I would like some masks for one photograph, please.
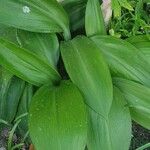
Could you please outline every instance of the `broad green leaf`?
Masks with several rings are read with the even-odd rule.
[[[21,30],[17,30],[18,40],[21,46],[22,47],[32,51],[38,55],[41,59],[45,61],[49,64],[55,67],[56,67],[58,61],[59,55],[59,43],[56,34],[44,34],[28,32]]]
[[[93,41],[86,37],[82,36],[79,36],[70,41],[62,43],[60,47],[62,55],[63,60],[68,73],[71,79],[77,86],[80,90],[84,96],[86,100],[86,104],[98,113],[104,116],[107,116],[109,112],[111,106],[112,100],[112,83],[110,73],[107,65],[105,62],[101,53]]]
[[[7,68],[10,72],[24,80],[37,86],[39,86],[45,83],[52,83],[59,80],[59,75],[50,65],[43,61],[36,55],[33,53],[28,51],[28,50],[21,48],[14,44],[3,39],[0,39],[0,65],[1,65],[5,68]]]
[[[125,97],[127,101],[130,108],[131,115],[134,120],[146,128],[150,129],[150,88],[144,86],[138,83],[128,80],[119,78],[115,78],[114,80],[114,84],[121,90]]]
[[[6,121],[10,123],[12,122],[16,114],[18,106],[19,101],[23,91],[25,85],[24,81],[16,77],[14,77],[8,72],[4,71],[3,73],[2,80],[1,78],[2,82],[0,89],[0,118],[5,120]]]
[[[16,29],[12,27],[7,26],[0,24],[0,38],[3,38],[13,42],[17,44],[18,44],[16,36]]]
[[[13,0],[1,0],[0,3],[1,8],[0,11],[0,23],[4,23],[3,24],[12,26],[17,28],[26,30],[34,32],[50,33],[51,32],[64,32],[65,39],[70,38],[68,17],[66,13],[60,4],[55,0],[17,0],[19,1]]]
[[[142,35],[138,36],[134,36],[130,38],[129,38],[126,40],[132,44],[141,51],[142,51],[144,55],[145,55],[147,59],[146,60],[150,62],[150,38],[146,35]]]
[[[28,119],[29,107],[33,94],[33,86],[31,84],[27,83],[26,83],[22,96],[18,105],[18,109],[16,117],[17,118],[21,116],[22,116],[21,119],[21,121],[18,126],[19,130],[22,135],[25,135],[27,133],[28,129]]]
[[[99,1],[100,0],[88,0],[86,8],[85,19],[85,25],[86,33],[89,37],[90,36],[98,34],[105,35],[106,33],[105,25],[103,16],[101,8]]]
[[[142,42],[150,42],[150,36],[148,35],[138,35],[136,36],[131,36],[131,37],[126,39],[127,41],[135,45],[135,47],[137,43],[138,44]]]
[[[53,87],[48,86],[44,86],[36,93],[31,102],[30,112],[29,119],[29,129],[31,138],[36,148],[36,150],[51,150],[49,149],[56,150],[84,150],[85,146],[86,146],[87,134],[87,119],[85,105],[83,101],[83,98],[78,89],[69,81],[63,81],[57,86]]]
[[[145,59],[145,57],[142,52],[135,47],[131,44],[126,41],[109,36],[98,36],[100,35],[92,37],[92,39],[103,53],[104,56],[110,68],[113,75],[119,77],[124,77],[133,80],[137,81],[150,87],[150,66],[149,62]]]
[[[126,103],[124,98],[121,92],[115,86],[114,88],[114,97],[110,112],[108,118],[104,118],[89,108],[89,125],[88,136],[88,140],[87,147],[88,145],[88,150],[100,150],[98,149],[105,150],[128,150],[130,145],[131,135],[131,118],[130,113],[128,107],[126,107]]]

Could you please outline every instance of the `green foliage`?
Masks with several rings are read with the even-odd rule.
[[[58,74],[54,68],[44,61],[40,60],[42,59],[36,55],[28,50],[21,48],[14,44],[10,42],[3,39],[0,39],[0,64],[2,65],[15,75],[35,85],[39,86],[42,84],[49,82],[51,83],[56,81],[59,79],[59,75]],[[12,62],[13,59],[13,64]]]
[[[64,37],[67,38],[65,39],[70,38],[69,27],[69,22],[68,17],[61,5],[56,2],[56,0],[49,0],[51,1],[43,0],[45,1],[39,0],[26,0],[22,1],[10,0],[6,0],[4,1],[0,1],[0,7],[1,5],[0,14],[0,23],[4,23],[3,24],[12,26],[17,28],[22,29],[29,31],[36,32],[50,33],[59,32],[64,32]],[[12,12],[10,10],[16,10]]]
[[[149,11],[149,2],[145,0],[128,0],[112,0],[112,9],[113,13],[111,22],[106,29],[102,10],[100,5],[103,1],[93,0],[65,0],[61,3],[54,0],[0,0],[0,11],[0,131],[6,125],[11,127],[7,147],[8,150],[18,149],[23,146],[24,140],[27,142],[32,142],[37,150],[86,150],[84,149],[93,150],[128,150],[131,142],[131,119],[135,121],[144,127],[150,129],[149,119],[150,113],[150,103],[149,99],[150,95],[150,60]],[[15,132],[22,135],[23,139],[20,144],[14,144],[12,140]],[[150,146],[148,144],[138,149],[141,149]],[[70,80],[63,80],[67,75]]]
[[[108,115],[111,106],[113,94],[112,83],[110,73],[107,65],[104,59],[103,58],[101,53],[94,43],[91,40],[84,36],[79,36],[70,41],[62,43],[60,48],[65,66],[69,75],[71,79],[77,86],[81,91],[83,94],[85,98],[85,103],[95,111],[105,117]],[[71,67],[74,66],[76,67]]]
[[[87,36],[91,36],[97,34],[102,34],[102,35],[104,34],[105,36],[106,32],[106,31],[103,17],[100,5],[99,0],[88,0],[86,8],[85,23],[85,27]]]
[[[131,136],[131,119],[128,107],[126,107],[126,103],[124,98],[121,92],[115,86],[114,89],[114,96],[112,105],[107,119],[104,118],[94,111],[90,109],[89,110],[90,117],[89,122],[88,141],[87,146],[88,144],[88,149],[91,150],[105,149],[110,150],[120,150],[120,147],[122,147],[122,150],[127,150],[130,144]],[[119,143],[118,141],[119,138]]]
[[[150,68],[148,64],[148,61],[140,50],[126,41],[124,40],[118,39],[114,37],[108,36],[102,36],[99,35],[92,37],[92,39],[103,53],[104,56],[108,64],[113,75],[114,76],[122,77],[137,81],[148,86],[150,86]]]
[[[69,81],[63,81],[57,86],[44,86],[37,91],[37,92],[33,98],[31,103],[29,121],[29,125],[30,133],[32,140],[35,145],[37,150],[43,150],[55,149],[60,150],[64,149],[67,150],[74,150],[79,149],[77,150],[82,150],[84,149],[86,145],[87,133],[87,120],[86,111],[82,96],[76,87]]]
[[[59,55],[59,45],[58,40],[56,34],[42,34],[38,33],[28,32],[22,30],[18,30],[17,32],[18,42],[19,43],[21,47],[25,48],[33,52],[39,56],[42,60],[47,62],[48,64],[53,66],[56,67],[58,61]]]
[[[150,88],[144,86],[138,83],[132,82],[134,81],[129,81],[125,79],[123,79],[115,78],[114,81],[115,85],[122,91],[128,103],[130,110],[132,118],[137,122],[143,126],[149,129],[150,129],[150,121],[149,123],[150,117],[150,107],[149,103],[150,93]]]
[[[121,38],[131,37],[134,35],[150,34],[150,15],[149,11],[150,5],[150,1],[148,0],[129,0],[128,3],[129,4],[125,4],[128,2],[125,0],[112,0],[113,4],[114,13],[114,17],[110,25],[110,34],[117,37],[123,37]],[[121,9],[119,2],[123,2],[121,1],[126,1],[122,6],[128,9]]]

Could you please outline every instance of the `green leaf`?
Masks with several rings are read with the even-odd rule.
[[[86,8],[85,21],[85,25],[86,33],[89,37],[90,36],[98,34],[105,35],[106,33],[105,25],[103,16],[99,1],[100,0],[88,0]]]
[[[132,44],[141,51],[144,55],[145,57],[146,55],[145,59],[150,62],[150,38],[146,35],[142,35],[138,36],[134,36],[130,38],[129,38],[126,40]]]
[[[11,80],[13,76],[11,73],[2,67],[1,66],[1,70],[0,83],[0,117],[1,119],[5,119],[5,114],[6,116],[5,111],[5,107],[7,106],[6,103],[6,97],[9,90],[9,87],[11,83]]]
[[[96,150],[100,149],[105,150],[121,150],[128,150],[130,145],[131,135],[131,118],[130,113],[128,107],[126,107],[126,103],[124,98],[121,92],[115,86],[114,88],[114,97],[110,112],[108,118],[106,119],[101,116],[89,108],[89,125],[88,136],[88,140],[87,147],[88,145],[88,150]]]
[[[75,31],[76,30],[84,27],[85,19],[85,14],[86,2],[87,4],[86,0],[75,0],[67,1],[69,0],[65,1],[67,0],[63,1],[62,0],[62,4],[64,8],[68,14],[70,21],[70,27],[72,31]]]
[[[131,37],[126,39],[127,41],[135,45],[135,47],[137,43],[138,44],[144,42],[150,42],[150,36],[148,35],[137,35],[135,36],[131,36]]]
[[[12,27],[6,26],[2,24],[0,24],[0,38],[3,38],[8,40],[16,44],[18,44],[16,36],[16,29]]]
[[[80,93],[78,89],[69,81],[62,81],[60,85],[56,86],[57,87],[44,86],[36,93],[31,102],[29,121],[29,129],[31,138],[36,148],[36,150],[51,150],[49,149],[56,150],[84,150],[84,149],[86,145],[87,135],[87,119],[85,105],[83,101],[83,98]]]
[[[85,98],[86,102],[86,104],[98,113],[102,115],[103,116],[107,116],[109,112],[111,106],[112,100],[112,91],[113,91],[112,87],[112,83],[110,73],[108,67],[103,58],[101,53],[94,43],[93,41],[86,37],[82,36],[79,36],[70,41],[62,43],[60,47],[64,63],[68,73],[71,79],[77,86],[83,94]]]
[[[123,7],[131,11],[133,11],[133,8],[127,0],[118,0],[118,1],[122,7]]]
[[[70,38],[68,17],[66,13],[60,4],[55,0],[23,0],[25,1],[18,0],[20,1],[12,0],[1,0],[0,3],[1,8],[0,11],[0,23],[4,23],[3,24],[12,26],[17,28],[26,30],[34,32],[50,33],[51,32],[62,32],[63,30],[65,38]]]
[[[112,8],[114,12],[114,17],[120,17],[121,15],[121,7],[123,7],[131,11],[135,10],[133,8],[127,0],[112,0]]]
[[[6,121],[10,123],[12,122],[16,114],[18,106],[19,101],[23,91],[25,84],[21,79],[14,77],[8,72],[5,69],[4,71],[1,79],[0,96],[0,118],[5,120]]]
[[[42,60],[47,62],[48,64],[53,66],[56,67],[58,61],[59,55],[59,43],[56,34],[44,34],[28,32],[22,30],[18,30],[17,33],[18,40],[21,46],[22,47],[32,51],[33,52],[39,56]]]
[[[39,86],[45,83],[52,83],[58,81],[60,78],[59,74],[48,64],[40,59],[38,56],[33,53],[28,51],[28,50],[21,48],[14,44],[3,39],[0,39],[0,65],[1,65],[9,70],[10,72],[24,80],[37,86]]]
[[[18,105],[18,109],[16,117],[17,118],[23,115],[23,118],[22,116],[21,121],[18,126],[19,130],[22,135],[25,135],[27,133],[28,129],[28,119],[29,107],[33,94],[33,86],[31,84],[27,83],[26,83],[22,96],[20,99],[20,101]]]
[[[150,96],[150,88],[144,86],[138,83],[132,81],[119,78],[114,78],[114,83],[123,93],[127,101],[130,108],[131,115],[134,120],[146,128],[150,129]]]
[[[126,41],[109,36],[93,36],[92,39],[103,53],[104,56],[110,68],[113,75],[114,76],[121,77],[125,77],[125,78],[137,81],[150,87],[150,66],[149,62],[145,59],[145,57],[142,52],[135,47],[131,44]]]
[[[119,0],[112,0],[111,4],[112,2],[112,8],[114,12],[114,17],[120,17],[121,15],[121,7],[118,1]]]

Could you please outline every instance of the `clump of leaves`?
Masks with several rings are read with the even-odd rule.
[[[132,135],[131,124],[132,119],[140,124],[145,128],[150,129],[150,103],[149,99],[150,93],[150,64],[149,60],[150,52],[150,41],[148,35],[136,36],[124,40],[108,35],[99,0],[75,0],[65,1],[60,3],[55,0],[25,0],[21,1],[9,0],[1,0],[0,19],[1,26],[0,39],[0,87],[0,118],[10,123],[17,122],[12,130],[11,137],[17,126],[20,133],[25,134],[29,132],[31,140],[37,150],[47,150],[51,149],[58,150],[83,150],[86,148],[89,150],[120,150],[120,146],[124,150],[129,150]],[[134,7],[126,1],[118,1],[112,0],[116,3],[132,11]],[[65,71],[63,74],[68,74],[68,80],[64,80],[64,76],[59,72],[57,66],[61,66]],[[85,35],[74,34],[76,30],[85,27]],[[11,150],[11,141],[9,138],[8,146]],[[112,4],[113,11],[116,16],[116,10]],[[136,31],[131,35],[137,35]],[[141,6],[140,0],[137,5]]]
[[[118,37],[126,38],[129,37],[136,35],[149,34],[150,32],[150,4],[149,0],[137,0],[139,1],[134,0],[130,0],[128,4],[129,4],[130,7],[127,7],[127,9],[120,9],[120,12],[118,9],[118,16],[116,16],[114,15],[113,19],[110,25],[110,29],[109,31],[111,35]],[[117,6],[114,6],[114,8],[117,12]],[[124,6],[127,6],[125,3]]]

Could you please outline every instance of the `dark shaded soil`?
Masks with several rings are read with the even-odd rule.
[[[146,129],[134,122],[133,125],[132,129],[133,133],[132,132],[133,136],[131,144],[131,146],[130,150],[134,150],[139,147],[145,144],[150,142],[150,130],[148,130]],[[150,148],[146,148],[148,149],[144,149],[146,150],[150,150]]]

